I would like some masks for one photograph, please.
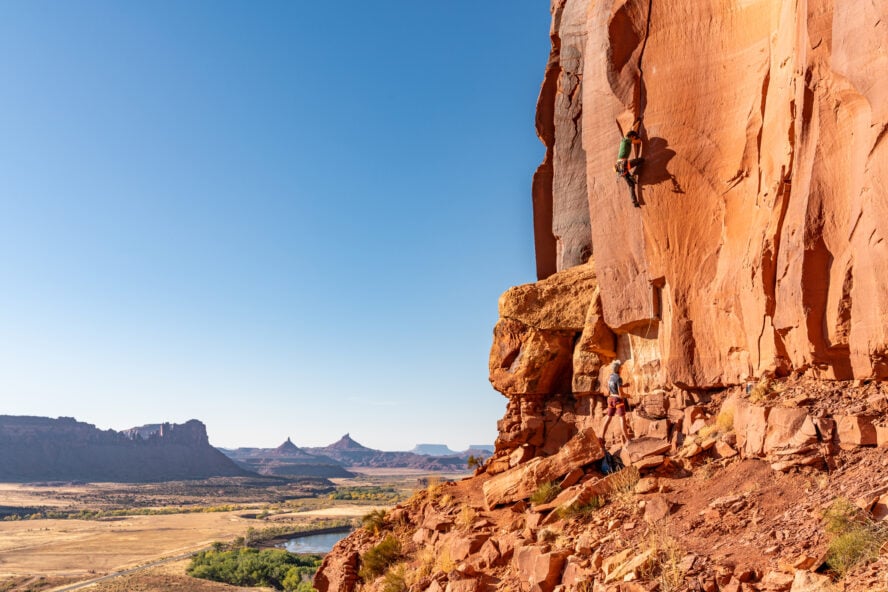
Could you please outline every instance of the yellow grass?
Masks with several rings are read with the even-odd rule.
[[[217,540],[228,540],[244,535],[250,526],[256,526],[256,521],[240,518],[234,513],[204,513],[126,517],[111,521],[47,520],[0,522],[0,554],[4,558],[0,568],[0,576],[36,574],[51,575],[87,575],[121,570],[163,558],[201,549]]]

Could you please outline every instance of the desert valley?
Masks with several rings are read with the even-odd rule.
[[[213,448],[202,421],[152,424],[115,432],[67,417],[0,416],[0,592],[136,592],[266,590],[316,592],[888,592],[888,106],[888,2],[746,0],[551,0],[550,52],[542,76],[534,126],[546,152],[528,187],[532,226],[536,281],[508,288],[499,298],[486,372],[503,410],[494,441],[458,451],[430,442],[399,453],[368,448],[346,434],[328,446],[304,446],[284,433],[275,447]],[[432,387],[447,390],[450,368],[435,349],[404,340],[435,362],[432,374],[396,360],[380,374],[363,361],[370,348],[386,349],[385,331],[370,331],[373,347],[349,346],[359,331],[339,330],[305,350],[334,350],[335,364],[318,372],[326,382],[353,374],[366,389],[347,406],[374,406],[395,417]],[[348,284],[349,307],[389,300]],[[474,419],[473,404],[446,402],[461,415],[446,428]],[[401,374],[414,378],[407,397],[389,396]],[[438,425],[439,417],[418,416],[400,424]],[[496,267],[500,253],[472,253]],[[544,30],[512,33],[546,38]],[[428,343],[447,341],[430,330]]]

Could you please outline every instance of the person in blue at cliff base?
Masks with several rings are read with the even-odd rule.
[[[601,432],[600,440],[604,441],[611,419],[616,415],[619,419],[622,441],[624,444],[631,439],[626,424],[626,413],[627,407],[624,388],[622,379],[619,373],[621,365],[620,360],[615,360],[612,364],[612,372],[608,379],[608,393],[607,418]]]
[[[635,207],[640,207],[636,194],[635,188],[637,183],[637,168],[645,161],[641,156],[641,149],[642,143],[637,130],[641,120],[637,120],[633,126],[621,140],[617,160],[614,168],[618,175],[624,179],[628,185],[632,202]],[[633,145],[638,147],[636,158],[630,159]]]

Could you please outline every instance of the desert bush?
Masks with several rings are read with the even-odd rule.
[[[385,510],[378,509],[371,512],[362,517],[361,523],[362,527],[378,535],[386,526],[387,514]]]
[[[827,567],[840,579],[850,570],[860,563],[878,558],[880,549],[888,540],[888,527],[875,523],[861,510],[845,498],[837,498],[825,512],[826,531],[830,536],[826,559]]]
[[[481,466],[484,461],[483,457],[474,455],[470,455],[467,459],[467,465],[468,469],[473,470]]]
[[[712,436],[716,436],[729,433],[733,430],[734,414],[733,409],[725,409],[719,413],[714,423],[706,426],[699,430],[698,435],[704,439]]]
[[[383,583],[382,592],[407,592],[409,588],[407,583],[406,568],[403,564],[387,571],[383,579]]]
[[[429,477],[425,481],[425,491],[430,502],[436,503],[442,494],[442,481],[440,477],[434,475]]]
[[[557,533],[547,528],[543,528],[538,531],[536,537],[538,542],[552,543],[556,541],[558,537]]]
[[[435,570],[442,573],[451,573],[456,567],[456,562],[452,559],[449,547],[444,546],[436,557],[435,564]]]
[[[421,548],[416,555],[416,561],[418,565],[416,572],[417,578],[423,578],[429,576],[432,572],[437,560],[437,554],[433,546],[426,546]]]
[[[530,501],[534,504],[543,504],[554,500],[561,490],[558,484],[551,482],[547,482],[540,485],[530,496]]]
[[[473,523],[477,515],[474,509],[466,503],[463,503],[460,512],[456,518],[456,525],[461,528],[468,529]]]
[[[766,400],[772,391],[772,381],[766,377],[762,377],[752,388],[749,392],[749,401],[755,404],[760,403]]]
[[[685,587],[685,573],[681,563],[685,553],[677,541],[668,534],[668,527],[664,522],[656,525],[652,525],[643,541],[644,551],[650,551],[651,555],[650,561],[643,567],[641,576],[645,579],[657,582],[660,592],[677,592]]]
[[[570,506],[564,506],[558,509],[558,514],[560,518],[565,520],[586,519],[590,517],[593,513],[605,505],[606,501],[605,496],[595,495],[586,504],[578,504]]]
[[[401,546],[399,541],[393,534],[388,534],[381,542],[368,550],[361,558],[361,567],[359,571],[360,576],[366,583],[380,576],[394,563],[401,557]]]

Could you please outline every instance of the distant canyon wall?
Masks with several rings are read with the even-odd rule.
[[[205,425],[195,419],[182,424],[157,424],[120,432],[112,430],[99,430],[94,425],[76,421],[72,418],[52,418],[23,416],[0,416],[0,482],[60,481],[146,482],[204,478],[218,476],[252,476],[208,443]]]
[[[872,2],[734,0],[628,1],[552,0],[552,48],[539,99],[536,128],[548,151],[532,183],[538,275],[542,279],[585,262],[593,254],[601,322],[616,335],[615,356],[632,360],[628,370],[647,387],[675,384],[688,389],[707,389],[745,382],[766,372],[804,371],[821,378],[885,378],[888,373],[888,208],[885,185],[888,180],[888,3]],[[640,209],[632,207],[626,184],[612,171],[620,137],[640,117],[645,161],[639,180]]]

